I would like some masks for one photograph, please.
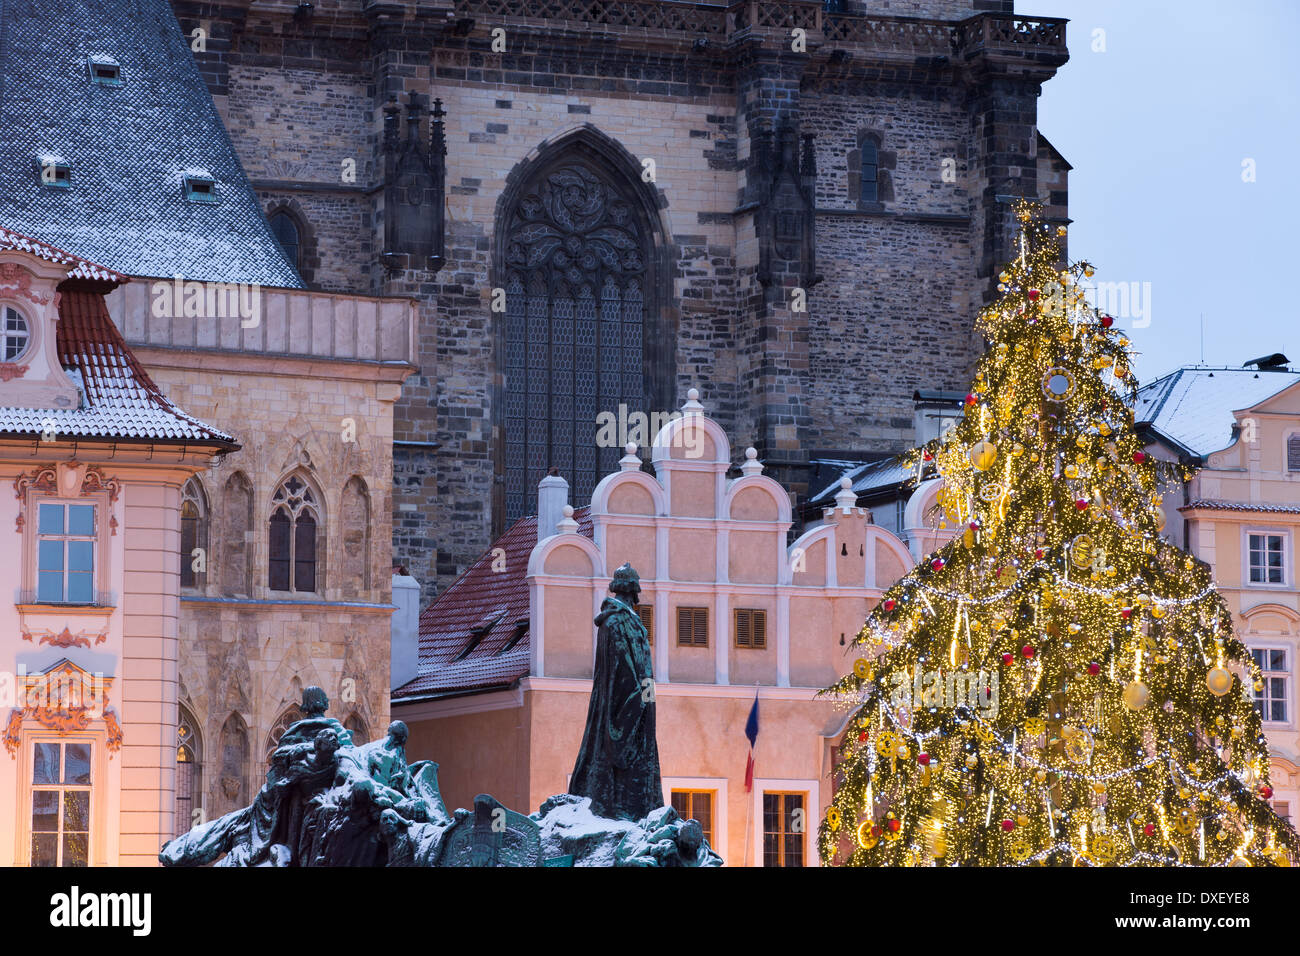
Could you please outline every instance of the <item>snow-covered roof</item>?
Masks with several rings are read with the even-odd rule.
[[[1300,373],[1284,370],[1240,368],[1183,367],[1139,389],[1134,411],[1136,424],[1149,426],[1166,438],[1202,458],[1229,445],[1232,440],[1233,412],[1251,408],[1300,381]]]
[[[845,462],[843,471],[832,481],[810,499],[810,505],[821,505],[830,506],[841,489],[840,480],[844,477],[848,477],[852,483],[851,490],[859,497],[869,494],[874,491],[882,490],[900,485],[912,474],[893,457],[883,460],[866,463],[857,463]],[[833,466],[835,463],[829,460],[823,460],[821,464]]]
[[[128,14],[119,0],[44,0],[34,3],[0,0],[0,203],[0,222],[123,274],[302,288],[303,283],[273,236],[167,0],[132,0]],[[207,170],[218,185],[216,202],[188,201],[182,185],[186,171]],[[40,156],[57,157],[72,168],[67,186],[42,185]],[[92,82],[86,61],[119,63],[121,84],[108,85]]]
[[[53,434],[58,441],[73,437],[209,444],[235,446],[235,438],[181,411],[159,389],[133,355],[108,314],[102,288],[82,283],[60,288],[56,345],[59,361],[84,397],[76,409],[0,407],[0,436]],[[103,278],[99,275],[78,275],[82,271],[101,269],[81,261],[70,273],[71,278]],[[0,236],[13,236],[0,230]]]

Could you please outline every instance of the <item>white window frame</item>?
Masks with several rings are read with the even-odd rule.
[[[725,861],[729,862],[727,853],[728,835],[728,779],[723,777],[714,778],[696,777],[679,777],[661,776],[664,798],[664,805],[671,805],[671,791],[676,790],[711,791],[714,793],[713,820],[713,829],[716,842],[710,841],[710,845]]]
[[[820,781],[815,779],[796,779],[754,778],[750,806],[752,825],[751,866],[763,868],[763,846],[762,799],[765,792],[804,793],[806,814],[804,838],[804,853],[805,867],[820,867],[820,857],[817,851],[816,837],[820,824],[822,809],[820,798]]]
[[[1286,590],[1292,587],[1293,574],[1292,567],[1292,543],[1290,530],[1283,528],[1247,527],[1242,530],[1242,579],[1244,587],[1262,590]],[[1282,582],[1255,582],[1251,580],[1251,536],[1274,536],[1282,538]]]
[[[101,594],[100,564],[104,550],[101,533],[103,504],[95,498],[76,498],[41,496],[34,499],[34,543],[32,556],[34,581],[32,591],[37,603],[91,607],[100,606]],[[89,541],[92,547],[91,598],[90,602],[72,602],[68,600],[68,550],[67,543],[73,541]],[[63,576],[62,601],[44,602],[40,600],[40,544],[46,540],[63,542]],[[64,507],[64,527],[67,527],[67,508],[73,506],[91,507],[92,511],[92,531],[88,534],[42,534],[40,530],[41,509],[47,505]]]
[[[17,363],[30,356],[37,339],[36,331],[32,319],[25,310],[9,302],[1,302],[0,307],[0,362]],[[22,349],[11,358],[6,358],[4,352],[8,342],[10,333],[8,329],[8,313],[11,309],[25,325],[26,338]]]
[[[90,746],[90,762],[91,774],[89,811],[90,829],[88,837],[87,867],[104,866],[107,833],[103,797],[108,770],[105,759],[105,740],[102,733],[87,733],[61,734],[41,728],[37,730],[22,730],[20,740],[18,777],[22,785],[22,797],[19,801],[20,818],[14,832],[18,842],[14,849],[15,862],[22,867],[31,867],[32,815],[35,791],[40,785],[34,783],[34,753],[36,744],[86,744]]]
[[[1283,698],[1286,708],[1286,719],[1280,722],[1261,716],[1262,723],[1265,727],[1282,728],[1295,726],[1294,676],[1295,648],[1290,644],[1279,642],[1259,642],[1247,639],[1247,648],[1249,652],[1260,651],[1283,651],[1286,656],[1286,670],[1282,672],[1261,669],[1263,678],[1267,680],[1269,676],[1281,674],[1285,681]],[[1252,696],[1257,699],[1258,694]]]

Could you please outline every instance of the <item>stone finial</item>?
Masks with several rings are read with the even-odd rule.
[[[638,446],[633,442],[628,442],[625,446],[625,455],[619,462],[620,466],[623,471],[635,471],[640,469],[641,465],[641,461],[637,454]]]
[[[572,505],[565,504],[562,509],[563,516],[556,524],[556,533],[562,534],[577,533],[579,525],[577,521],[573,518],[574,510]]]
[[[836,507],[840,509],[842,513],[847,514],[851,513],[856,504],[857,497],[852,490],[852,481],[847,477],[842,477],[839,482],[841,490],[835,495]]]
[[[747,477],[754,475],[762,474],[763,466],[757,459],[757,452],[755,448],[751,446],[745,449],[746,461],[741,465],[740,469],[743,475]]]
[[[699,400],[699,391],[695,388],[691,388],[688,392],[686,401],[682,409],[685,414],[698,413],[703,412],[703,407]]]

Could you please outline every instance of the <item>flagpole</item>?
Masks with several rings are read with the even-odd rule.
[[[755,724],[755,736],[750,742],[750,751],[746,773],[747,781],[751,786],[746,786],[746,820],[745,843],[745,866],[749,867],[750,863],[751,843],[751,829],[753,810],[753,794],[752,787],[753,771],[756,771],[756,755],[757,725]],[[756,715],[758,702],[759,684],[755,681],[755,697],[750,719],[756,720]],[[747,719],[747,733],[749,722]]]
[[[746,790],[746,820],[745,843],[745,866],[750,867],[751,835],[751,829],[753,802],[752,790]],[[751,747],[750,759],[753,759],[755,748]]]

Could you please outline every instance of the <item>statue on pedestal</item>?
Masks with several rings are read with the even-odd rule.
[[[613,596],[605,598],[595,622],[598,627],[593,683],[584,736],[569,788],[569,794],[591,797],[593,811],[611,818],[640,820],[664,804],[656,736],[654,680],[647,632],[634,607],[640,592],[639,575],[627,562],[617,569],[609,588]]]

